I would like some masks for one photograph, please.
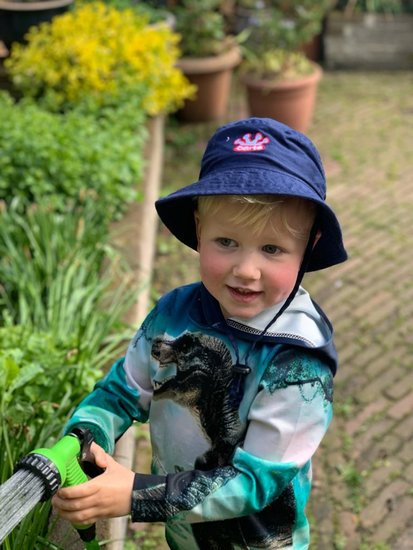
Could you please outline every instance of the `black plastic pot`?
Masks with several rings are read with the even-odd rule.
[[[54,16],[61,14],[68,10],[74,0],[44,0],[36,2],[5,1],[0,0],[0,40],[4,42],[5,46],[9,49],[13,42],[24,42],[24,37],[30,27],[46,21],[51,21]]]

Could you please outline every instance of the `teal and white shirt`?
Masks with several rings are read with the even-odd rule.
[[[330,322],[304,289],[300,288],[294,300],[272,327],[261,333],[275,315],[279,306],[265,311],[252,320],[224,319],[218,304],[200,282],[174,290],[164,296],[150,313],[131,342],[125,357],[116,362],[105,378],[97,383],[93,392],[79,405],[66,428],[66,432],[79,424],[92,430],[97,442],[109,452],[113,451],[115,442],[134,421],[149,422],[153,453],[152,474],[136,474],[132,498],[132,521],[165,521],[168,545],[174,550],[307,549],[309,545],[309,527],[305,512],[311,486],[311,459],[327,429],[332,417],[332,380],[337,366]],[[238,375],[236,365],[244,364],[244,372]]]

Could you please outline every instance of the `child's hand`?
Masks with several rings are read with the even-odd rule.
[[[118,463],[99,446],[93,442],[91,449],[97,466],[107,469],[104,473],[85,483],[71,487],[60,489],[52,499],[52,503],[60,516],[75,524],[88,524],[95,523],[97,519],[122,516],[130,514],[133,483],[135,474],[130,470]]]

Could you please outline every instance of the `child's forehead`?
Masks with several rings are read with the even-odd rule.
[[[229,233],[235,238],[237,232],[243,232],[246,228],[252,235],[260,237],[271,238],[293,234],[300,239],[305,237],[314,222],[315,208],[309,201],[291,197],[279,196],[258,198],[254,197],[249,203],[249,197],[231,196],[216,196],[212,201],[208,201],[205,209],[205,202],[201,201],[201,207],[199,211],[201,223],[207,223],[211,230]]]
[[[217,203],[214,208],[207,210],[202,217],[212,224],[236,228],[242,228],[247,227],[256,233],[262,231],[278,233],[284,231],[286,223],[289,225],[301,225],[303,220],[308,219],[308,214],[300,211],[291,203],[280,203],[266,208],[261,205],[244,203],[235,203],[229,200]]]
[[[212,207],[205,212],[210,211],[212,215],[219,211],[230,212],[234,214],[242,212],[246,214],[253,213],[265,212],[267,216],[275,219],[288,216],[295,218],[300,217],[306,217],[313,212],[314,206],[310,201],[296,197],[281,196],[274,195],[269,198],[264,198],[253,196],[248,200],[250,198],[244,196],[228,195],[220,195],[216,196],[211,196],[207,199]]]

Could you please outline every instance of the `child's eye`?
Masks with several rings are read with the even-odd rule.
[[[265,253],[273,255],[279,253],[280,253],[280,248],[275,245],[266,245],[262,247],[262,249]]]
[[[217,238],[216,241],[219,244],[224,247],[231,247],[236,245],[235,241],[229,238],[225,238],[221,237],[222,238]]]

